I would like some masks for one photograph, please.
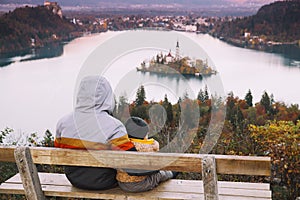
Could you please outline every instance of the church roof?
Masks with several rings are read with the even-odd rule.
[[[171,52],[169,52],[167,56],[168,57],[173,57],[171,54]]]

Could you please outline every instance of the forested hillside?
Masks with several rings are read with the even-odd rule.
[[[234,20],[223,23],[215,29],[219,36],[227,38],[237,38],[243,37],[245,32],[248,32],[261,38],[265,38],[268,40],[282,42],[292,42],[300,39],[300,0],[294,0],[292,1],[280,1],[261,7],[258,11],[256,15],[251,16],[243,18],[239,18]]]
[[[39,47],[51,42],[60,41],[69,39],[70,35],[72,31],[76,30],[76,26],[64,18],[62,18],[48,9],[44,6],[32,7],[28,7],[18,8],[11,12],[5,14],[0,17],[0,53],[8,52],[12,52],[17,50],[21,50],[29,48],[33,46]]]

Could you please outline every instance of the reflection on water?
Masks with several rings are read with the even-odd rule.
[[[161,78],[166,78],[170,80],[178,80],[176,81],[180,80],[181,77],[183,77],[188,80],[192,79],[201,80],[203,79],[203,76],[198,76],[191,74],[180,74],[179,71],[177,75],[177,73],[169,74],[160,73],[152,72],[145,72],[141,71],[138,73],[145,74],[151,74],[149,75],[156,77],[154,76]]]
[[[35,48],[22,51],[18,52],[9,53],[0,55],[0,67],[4,67],[12,63],[33,60],[41,59],[46,58],[51,58],[55,57],[60,56],[63,54],[63,44],[53,43],[55,44],[48,45],[44,47],[39,48]]]
[[[274,53],[279,54],[285,58],[284,61],[284,65],[292,67],[300,67],[300,47],[295,45],[273,45],[275,46],[268,47],[267,51],[271,53]]]
[[[291,62],[288,63],[290,67],[291,66],[300,67],[300,61],[292,60],[288,60]]]

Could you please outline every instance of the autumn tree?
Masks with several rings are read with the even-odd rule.
[[[140,117],[141,118],[145,120],[148,120],[149,118],[148,112],[149,108],[149,105],[148,104],[144,104],[139,106],[134,105],[136,104],[131,104],[130,109],[130,116]]]
[[[300,172],[299,168],[300,158],[300,151],[299,147],[300,141],[300,120],[295,124],[291,121],[269,121],[268,123],[262,126],[249,125],[248,128],[255,143],[256,143],[254,153],[258,155],[270,156],[272,161],[272,178],[277,178],[280,180],[280,184],[285,185],[288,190],[288,199],[294,199],[300,195]]]

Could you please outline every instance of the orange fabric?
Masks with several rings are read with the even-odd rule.
[[[125,150],[125,151],[130,149],[134,147],[134,145],[130,140],[127,134],[123,136],[112,140],[110,142],[111,145],[113,150]]]
[[[54,145],[56,147],[62,148],[79,149],[86,149],[105,150],[111,149],[114,150],[128,150],[134,147],[134,145],[129,139],[127,135],[124,136],[119,138],[113,139],[115,140],[110,141],[110,144],[105,144],[87,141],[82,140],[78,139],[68,138],[55,138]]]
[[[110,149],[110,145],[94,142],[86,141],[78,139],[68,138],[56,138],[54,142],[54,146],[57,147],[62,148],[79,149],[90,149],[101,150],[105,150]]]
[[[62,144],[58,143],[55,139],[54,144],[54,146],[59,148],[63,148],[76,149],[84,149],[86,148],[82,148],[70,145],[66,144]]]
[[[134,147],[134,144],[132,142],[128,141],[128,142],[121,144],[117,146],[112,146],[112,148],[110,149],[115,150],[124,150],[125,151],[130,149]]]

